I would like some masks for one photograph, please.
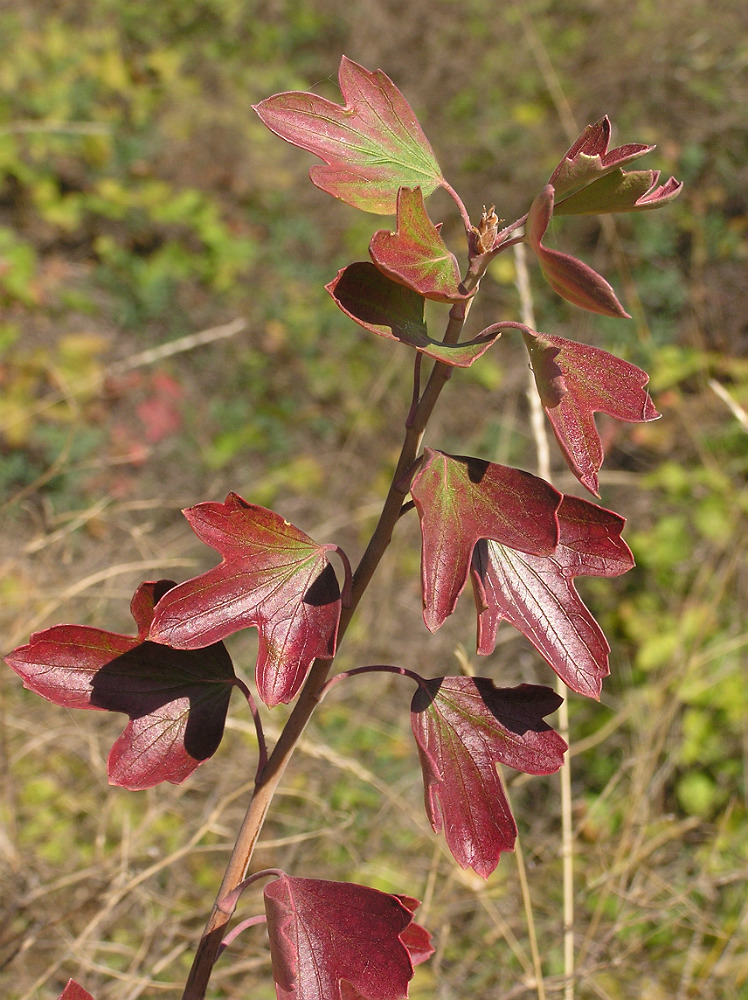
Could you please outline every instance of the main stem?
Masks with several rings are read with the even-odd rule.
[[[260,772],[211,913],[198,946],[181,1000],[203,1000],[226,926],[232,915],[229,907],[222,908],[222,901],[244,879],[273,795],[297,744],[316,706],[333,662],[319,659],[314,662],[290,716],[265,766]],[[417,404],[407,427],[401,451],[379,519],[366,549],[353,576],[351,604],[342,610],[338,632],[338,644],[341,642],[360,601],[389,543],[409,489],[408,475],[416,461],[425,429],[440,394],[451,375],[451,366],[438,362],[434,366],[423,394]],[[451,309],[443,343],[458,342],[472,299],[456,303]],[[485,265],[469,270],[463,286],[468,293],[476,288],[485,270]]]

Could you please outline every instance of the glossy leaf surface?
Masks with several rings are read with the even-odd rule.
[[[531,685],[497,689],[490,679],[478,677],[443,677],[426,681],[417,691],[411,704],[411,722],[423,770],[426,810],[434,831],[444,830],[448,846],[459,865],[487,878],[495,868],[503,851],[513,850],[517,828],[495,765],[499,762],[530,774],[552,774],[562,766],[566,743],[542,718],[557,709],[563,700],[549,688]]]
[[[224,503],[202,503],[183,512],[197,537],[223,555],[223,561],[211,570],[172,589],[157,605],[151,632],[153,639],[184,649],[196,649],[215,642],[251,625],[258,628],[260,639],[256,667],[257,688],[268,707],[290,701],[298,691],[314,658],[333,657],[341,606],[339,586],[325,549],[276,513],[247,502],[231,492]]]
[[[598,473],[604,458],[602,445],[593,414],[603,412],[619,420],[630,422],[654,421],[659,415],[646,388],[650,377],[643,370],[603,350],[558,337],[543,334],[525,338],[539,395],[562,451],[570,467],[581,483],[594,494],[598,495]]]
[[[531,207],[526,224],[527,241],[537,256],[545,279],[557,294],[578,307],[604,315],[629,318],[608,282],[599,274],[583,262],[567,254],[546,247],[541,243],[552,217],[554,206],[554,188],[549,184],[536,197]]]
[[[465,297],[460,291],[460,274],[457,260],[447,247],[440,235],[439,228],[433,224],[426,211],[421,189],[400,188],[397,204],[397,230],[393,232],[381,230],[374,234],[368,249],[374,264],[393,279],[428,299],[445,302],[451,302]]]
[[[478,652],[487,656],[495,649],[498,624],[503,619],[513,625],[529,639],[568,687],[581,694],[598,699],[603,679],[609,672],[608,660],[609,646],[602,631],[574,588],[574,578],[580,575],[612,577],[622,574],[633,566],[633,556],[620,536],[625,520],[615,513],[576,497],[565,495],[558,511],[559,542],[555,551],[547,556],[529,555],[493,541],[482,541],[475,548],[471,573],[478,613]]]
[[[107,767],[110,783],[132,789],[143,789],[166,781],[180,783],[215,752],[222,738],[227,709],[235,677],[231,661],[222,642],[194,651],[176,649],[145,640],[156,597],[173,584],[169,581],[142,584],[130,605],[138,627],[138,636],[132,637],[87,626],[59,625],[34,634],[28,644],[15,650],[5,659],[22,678],[25,686],[58,705],[70,708],[107,710],[126,713],[131,720],[110,751]]]
[[[422,580],[425,623],[432,632],[440,627],[453,610],[467,579],[473,549],[480,538],[490,538],[512,547],[541,554],[550,554],[558,541],[558,527],[555,513],[561,501],[561,494],[543,480],[528,473],[505,466],[476,459],[452,456],[425,448],[423,465],[412,482],[411,493],[420,518],[422,537]]]
[[[478,337],[472,341],[450,345],[429,339],[424,316],[424,296],[389,278],[370,262],[357,262],[341,270],[336,278],[325,287],[340,309],[361,326],[373,333],[391,340],[397,340],[434,359],[456,367],[468,367],[489,348],[500,334],[496,332]]]
[[[400,897],[351,883],[295,878],[284,875],[265,887],[264,894],[272,964],[278,1000],[349,1000],[353,997],[369,1000],[399,1000],[406,997],[414,963],[409,947],[417,961],[426,960],[426,932],[412,923],[413,911],[417,903],[409,897]]]
[[[285,140],[319,156],[326,165],[311,167],[310,178],[316,186],[357,208],[379,214],[395,214],[398,188],[419,186],[427,196],[443,181],[440,168],[412,109],[399,90],[381,70],[371,72],[344,56],[339,71],[339,83],[344,105],[339,105],[311,93],[292,92],[275,95],[255,106],[256,112],[268,128]]]

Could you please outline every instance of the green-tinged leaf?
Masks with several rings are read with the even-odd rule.
[[[659,170],[627,171],[616,169],[567,198],[556,202],[553,215],[588,214],[600,214],[650,210],[660,207],[676,198],[684,185],[672,178],[658,187]]]
[[[604,175],[652,151],[655,147],[651,145],[637,144],[628,144],[608,151],[612,130],[609,118],[605,116],[593,125],[588,125],[566,153],[551,175],[550,180],[558,196],[567,196]]]
[[[424,317],[424,296],[389,278],[370,262],[357,262],[341,270],[333,281],[325,287],[342,311],[364,328],[380,336],[403,343],[434,359],[456,367],[468,367],[489,348],[500,335],[500,330],[479,336],[473,340],[456,344],[444,344],[429,338]]]
[[[370,254],[375,265],[393,279],[428,299],[449,302],[467,297],[460,291],[460,275],[458,263],[442,239],[438,227],[433,224],[426,211],[422,191],[418,189],[401,188],[398,195],[396,232],[381,230],[374,234],[369,247]]]
[[[345,104],[341,106],[311,93],[293,92],[278,94],[263,101],[254,107],[262,121],[281,138],[320,157],[327,165],[311,167],[310,176],[316,186],[359,209],[379,214],[395,214],[398,188],[420,186],[427,196],[442,183],[441,170],[412,109],[399,90],[381,70],[371,72],[343,56],[339,71],[339,84]]]
[[[612,288],[604,278],[586,264],[574,257],[545,247],[542,241],[553,213],[554,203],[554,189],[549,183],[536,197],[531,207],[526,225],[527,241],[537,256],[544,276],[552,288],[562,297],[573,304],[590,311],[609,316],[630,318],[618,300]]]

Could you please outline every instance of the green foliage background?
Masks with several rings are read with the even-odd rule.
[[[42,0],[0,6],[0,622],[4,650],[26,640],[30,631],[65,619],[127,630],[128,597],[143,578],[190,575],[211,563],[177,515],[178,508],[234,491],[275,508],[321,541],[336,540],[356,559],[375,515],[408,403],[411,358],[346,321],[321,288],[347,261],[365,258],[370,232],[389,222],[359,215],[312,188],[306,175],[311,159],[265,132],[250,106],[275,91],[313,88],[334,99],[340,54],[386,70],[413,104],[443,168],[473,214],[491,201],[508,220],[521,214],[568,144],[567,128],[611,115],[619,141],[658,142],[650,164],[687,181],[686,194],[670,208],[603,227],[595,219],[557,223],[553,238],[607,274],[635,318],[628,324],[578,313],[534,282],[539,328],[601,345],[647,368],[662,422],[633,428],[600,424],[608,444],[602,501],[627,515],[638,568],[618,581],[591,581],[585,592],[613,645],[612,674],[600,706],[572,699],[578,998],[740,998],[748,995],[746,947],[747,807],[748,406],[746,13],[739,3],[531,2],[310,0]],[[117,720],[62,712],[31,696],[7,670],[0,678],[2,785],[0,825],[0,980],[9,998],[54,997],[74,974],[101,1000],[177,995],[242,810],[253,744],[250,724],[237,710],[220,753],[185,786],[135,795],[105,788],[105,760]],[[420,776],[407,726],[407,698],[397,681],[361,680],[330,696],[287,779],[257,861],[420,895],[440,950],[414,980],[413,997],[535,997],[516,858],[508,857],[485,886],[453,868],[422,816]],[[341,654],[341,666],[397,661],[427,673],[455,671],[473,641],[472,611],[466,606],[432,639],[420,625],[417,532],[407,523]],[[503,342],[470,371],[456,375],[428,440],[436,446],[533,468],[524,360]],[[558,990],[562,968],[558,790],[553,780],[511,781],[548,995]],[[254,930],[216,972],[214,997],[272,997],[262,934]],[[507,633],[494,658],[472,665],[503,683],[551,678],[521,638]],[[474,312],[475,329],[518,312],[513,270],[503,259],[486,280]],[[437,194],[428,207],[457,251],[460,222]],[[201,346],[191,335],[238,319],[245,329]],[[252,636],[231,647],[241,668],[253,662]],[[553,471],[562,490],[576,487],[559,461]]]

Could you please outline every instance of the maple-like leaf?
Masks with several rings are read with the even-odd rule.
[[[502,852],[514,849],[517,828],[496,767],[497,761],[529,774],[552,774],[562,766],[567,744],[542,718],[557,709],[563,700],[549,688],[524,684],[511,688],[496,688],[491,679],[479,677],[441,677],[422,682],[411,704],[411,722],[422,765],[426,811],[435,833],[444,828],[447,845],[459,865],[487,878],[496,867]]]
[[[369,252],[375,265],[393,279],[428,299],[444,302],[451,302],[468,297],[460,289],[460,274],[457,260],[447,247],[440,234],[440,227],[433,224],[426,211],[422,191],[417,189],[400,188],[397,202],[397,230],[393,232],[382,230],[375,233],[370,243]]]
[[[654,145],[629,144],[610,150],[611,124],[606,116],[593,125],[587,126],[553,171],[549,181],[556,193],[555,214],[596,214],[646,210],[659,207],[675,198],[684,186],[672,177],[662,185],[658,185],[660,172],[656,170],[623,171],[622,166],[654,150]]]
[[[618,300],[611,286],[603,277],[582,261],[565,253],[547,248],[541,243],[554,211],[554,189],[549,183],[535,198],[530,209],[526,225],[526,239],[538,258],[543,275],[555,292],[574,305],[603,315],[630,318]]]
[[[229,655],[221,642],[196,651],[179,650],[147,640],[156,598],[175,585],[170,581],[142,583],[133,598],[130,608],[139,630],[135,637],[79,625],[59,625],[34,634],[28,643],[9,654],[5,660],[22,678],[26,688],[63,707],[125,712],[131,720],[110,751],[107,768],[110,783],[137,791],[166,781],[179,784],[216,751],[221,740],[232,687],[236,680]]]
[[[452,612],[467,580],[473,548],[481,538],[490,538],[517,549],[547,555],[555,549],[558,539],[557,509],[561,501],[561,494],[542,479],[513,468],[472,458],[452,456],[425,448],[423,463],[412,483],[411,494],[420,518],[422,537],[422,574],[424,622],[431,632],[437,630]]]
[[[498,623],[505,618],[529,639],[568,687],[581,694],[598,699],[603,678],[609,674],[608,657],[610,649],[602,631],[574,588],[574,578],[580,575],[613,577],[628,571],[634,564],[630,550],[620,536],[625,522],[618,514],[577,497],[565,495],[558,510],[559,542],[554,552],[546,556],[530,555],[494,541],[482,541],[475,547],[471,572],[478,614],[478,652],[487,656],[495,649]]]
[[[603,350],[555,336],[539,334],[524,337],[540,397],[562,451],[571,469],[582,484],[594,494],[598,495],[598,473],[604,458],[602,445],[593,414],[603,412],[619,420],[630,422],[645,422],[658,419],[659,415],[646,388],[650,377],[643,370]]]
[[[335,573],[327,557],[328,546],[322,546],[274,512],[249,503],[231,492],[224,503],[201,503],[183,512],[199,540],[217,550],[224,558],[218,566],[173,588],[158,603],[149,637],[181,649],[195,649],[214,643],[250,625],[258,628],[260,640],[256,664],[256,678],[259,694],[268,707],[291,701],[299,689],[314,658],[330,659],[334,654],[341,607],[340,593]]]
[[[74,980],[70,979],[63,990],[58,1000],[94,1000],[94,997]]]
[[[343,55],[339,70],[339,85],[345,104],[341,106],[312,93],[292,92],[277,94],[253,107],[268,128],[285,140],[320,157],[327,165],[311,167],[310,178],[317,187],[357,208],[377,214],[395,214],[398,188],[421,186],[425,196],[432,193],[443,181],[439,165],[410,105],[385,73],[378,69],[372,73]]]
[[[424,961],[425,931],[411,922],[417,902],[409,897],[399,897],[357,884],[290,877],[284,874],[264,888],[264,895],[272,965],[278,1000],[349,1000],[360,997],[366,1000],[399,1000],[406,997],[415,959]]]
[[[481,335],[473,340],[456,344],[444,344],[429,338],[424,317],[424,297],[412,289],[391,279],[370,262],[356,262],[341,270],[333,281],[325,287],[340,309],[365,329],[387,339],[399,341],[434,359],[456,367],[468,367],[490,347],[500,334],[496,331]]]

